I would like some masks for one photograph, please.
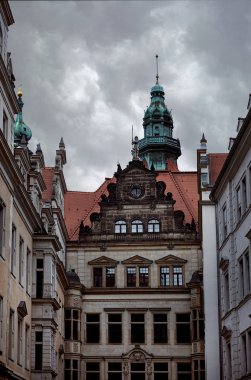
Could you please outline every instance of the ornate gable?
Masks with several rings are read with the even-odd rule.
[[[183,264],[187,262],[187,260],[183,259],[173,255],[168,255],[155,261],[156,264]]]
[[[122,260],[122,264],[124,264],[129,265],[127,264],[134,265],[140,265],[144,264],[145,265],[149,265],[153,263],[153,261],[146,258],[142,257],[138,255],[136,255],[132,257],[123,261]]]
[[[107,265],[111,266],[115,266],[120,262],[118,261],[117,261],[111,258],[109,258],[105,256],[100,256],[102,257],[99,257],[95,259],[88,262],[89,265],[100,265],[104,266]]]

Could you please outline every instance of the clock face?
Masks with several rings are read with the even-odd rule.
[[[131,189],[130,194],[132,197],[137,199],[141,197],[143,194],[143,189],[139,186],[133,186]]]

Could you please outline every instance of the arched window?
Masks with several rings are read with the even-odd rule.
[[[160,224],[158,220],[156,219],[151,219],[153,220],[149,220],[148,225],[148,232],[151,233],[155,232],[156,233],[160,232]]]
[[[123,220],[119,220],[115,222],[115,226],[114,230],[115,234],[126,233],[126,222]]]
[[[3,52],[3,35],[1,25],[0,26],[0,54],[4,53]]]
[[[131,232],[134,233],[143,233],[143,224],[141,220],[133,220],[131,225],[132,229]]]

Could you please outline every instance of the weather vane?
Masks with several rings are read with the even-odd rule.
[[[158,56],[156,53],[156,84],[158,84],[159,75],[158,74]]]

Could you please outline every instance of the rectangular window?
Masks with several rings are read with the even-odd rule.
[[[3,347],[3,299],[0,295],[0,353],[2,353]]]
[[[8,354],[9,358],[13,360],[14,358],[14,317],[15,315],[13,310],[11,309],[10,308],[9,321],[9,341]]]
[[[163,286],[170,286],[170,271],[169,267],[161,267],[160,270],[160,285]]]
[[[148,267],[139,267],[139,286],[141,287],[145,287],[149,286],[149,271]]]
[[[19,365],[22,365],[22,353],[23,335],[23,321],[19,316],[18,321],[18,333],[17,350],[17,361]]]
[[[78,370],[79,364],[78,360],[74,359],[65,359],[65,363],[64,370],[65,375],[64,380],[78,380]]]
[[[86,380],[100,380],[100,363],[98,362],[86,362]]]
[[[245,334],[241,336],[242,346],[242,356],[241,354],[242,360],[242,374],[245,375],[246,375],[247,371],[247,360],[248,358],[247,353],[247,349],[246,334]]]
[[[8,143],[8,119],[4,111],[3,112],[3,133],[6,140]]]
[[[80,322],[80,311],[77,309],[67,309],[66,307],[65,312],[65,339],[70,340],[79,340]]]
[[[154,332],[154,343],[157,344],[161,344],[166,343],[168,342],[168,338],[167,319],[167,314],[162,314],[153,314]]]
[[[223,229],[222,227],[223,231],[223,238],[224,240],[227,236],[227,216],[226,205],[224,205],[222,211],[222,221]]]
[[[240,298],[241,300],[244,296],[244,286],[245,288],[244,279],[244,269],[243,258],[242,256],[239,260],[239,286]]]
[[[194,366],[194,380],[205,380],[205,361],[203,360],[195,360],[193,364]]]
[[[108,314],[108,343],[114,343],[121,344],[122,342],[122,314]]]
[[[238,188],[236,190],[236,198],[237,214],[237,221],[239,221],[242,215],[241,197],[241,193],[240,186],[238,186]]]
[[[43,292],[44,274],[44,262],[42,258],[40,260],[40,258],[36,260],[36,298],[43,298]]]
[[[231,356],[232,358],[231,351],[231,344],[229,341],[226,345],[226,350],[227,364],[227,368],[228,378],[231,379],[232,377],[232,360]]]
[[[246,182],[246,178],[245,176],[242,180],[241,184],[242,190],[242,205],[243,211],[244,213],[247,207],[247,191]]]
[[[24,241],[22,237],[20,235],[19,244],[19,283],[22,284],[22,280],[24,269]]]
[[[139,363],[135,362],[137,363],[131,363],[131,380],[145,380],[145,363]]]
[[[12,228],[11,246],[10,268],[10,270],[12,274],[14,274],[14,270],[16,263],[16,228],[13,223]]]
[[[35,369],[38,370],[42,370],[42,366],[43,362],[42,363],[43,351],[43,332],[41,331],[36,331],[35,334]]]
[[[227,312],[228,311],[230,307],[229,292],[229,275],[227,271],[225,274],[224,272],[224,300],[225,312]]]
[[[127,270],[127,287],[136,287],[136,267],[128,267]]]
[[[122,363],[118,362],[108,362],[108,380],[122,380]]]
[[[177,363],[177,380],[192,380],[191,367],[191,363]]]
[[[115,268],[113,267],[108,267],[104,268],[106,269],[106,287],[115,287]]]
[[[144,343],[145,341],[145,335],[144,318],[145,318],[144,314],[131,314],[131,343]]]
[[[28,369],[30,368],[30,328],[26,323],[25,328],[25,368]]]
[[[95,267],[97,268],[93,268],[93,282],[94,280],[93,286],[96,287],[102,287],[102,267]]]
[[[194,341],[204,339],[205,334],[204,331],[204,315],[202,311],[198,309],[194,309],[193,311],[192,309],[192,327],[193,339]]]
[[[176,314],[176,342],[179,343],[185,344],[187,343],[191,343],[190,323],[190,313],[182,313],[180,314]]]
[[[98,314],[86,314],[86,343],[99,343],[100,341],[100,315]]]
[[[30,286],[31,270],[31,252],[27,247],[26,256],[26,291],[29,295],[30,293]]]
[[[4,202],[3,202],[0,197],[0,255],[4,257],[5,257],[5,239],[6,221],[6,208]]]
[[[154,380],[168,380],[168,363],[164,362],[158,362],[154,363]]]
[[[173,285],[176,286],[181,286],[183,285],[183,281],[182,277],[183,277],[182,271],[182,267],[180,266],[174,266],[173,269]]]
[[[246,252],[244,255],[244,274],[245,290],[245,294],[251,293],[250,292],[251,288],[250,283],[250,267],[249,252]]]

